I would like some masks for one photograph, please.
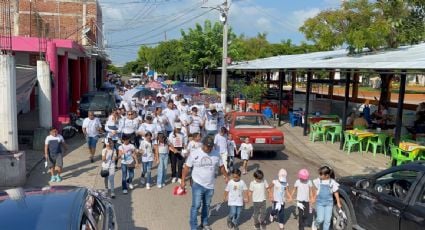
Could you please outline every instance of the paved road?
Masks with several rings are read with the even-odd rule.
[[[163,189],[159,189],[155,186],[151,190],[147,190],[138,186],[127,195],[121,194],[121,172],[116,172],[115,181],[117,198],[113,201],[117,214],[117,218],[119,225],[119,229],[136,229],[140,230],[145,229],[159,230],[178,229],[189,229],[188,219],[191,202],[191,194],[189,190],[187,195],[177,197],[172,195],[172,188],[176,185],[172,184],[168,184]],[[73,185],[100,188],[104,188],[103,179],[99,174],[100,169],[99,154],[96,163],[90,163],[88,159],[86,146],[82,142],[82,137],[76,137],[68,142],[72,150],[67,154],[64,160],[64,171],[63,176],[64,180],[60,183],[52,183],[52,185]],[[271,159],[266,157],[258,156],[249,162],[249,173],[241,178],[248,184],[253,179],[252,174],[259,167],[265,174],[266,179],[270,181],[276,176],[279,169],[283,167],[288,171],[288,180],[291,186],[296,178],[297,171],[302,168],[307,168],[315,177],[316,166],[289,152],[285,151],[279,153],[275,158]],[[27,182],[26,187],[43,186],[48,185],[49,176],[45,172],[44,166],[40,163],[31,174]],[[218,212],[211,211],[210,223],[214,229],[227,229],[226,224],[226,216],[229,212],[225,204]],[[251,204],[247,204],[242,213],[240,229],[253,229],[252,219],[251,221],[252,209]],[[225,186],[223,178],[219,177],[216,184],[212,205],[214,207],[222,201]],[[292,214],[295,208],[293,203],[287,205],[286,210],[287,222],[286,229],[297,229],[297,222]],[[278,229],[277,224],[272,224],[267,229]],[[140,168],[136,174],[136,182],[138,182],[140,177]],[[153,176],[156,177],[156,166],[153,172]],[[98,154],[102,148],[98,143]]]

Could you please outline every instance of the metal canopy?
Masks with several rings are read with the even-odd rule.
[[[243,62],[228,66],[228,70],[249,70],[294,69],[361,69],[386,70],[390,69],[409,70],[425,70],[425,43],[421,43],[421,44],[409,46],[404,46],[396,49],[358,54],[348,56],[347,50],[343,49],[333,51],[317,52],[304,54],[288,55],[283,55]]]

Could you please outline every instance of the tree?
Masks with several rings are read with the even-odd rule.
[[[261,102],[260,101],[261,99],[264,94],[266,93],[267,89],[265,82],[259,77],[256,77],[252,79],[250,83],[244,86],[243,87],[241,91],[244,96],[246,97],[248,103],[248,101],[255,103]]]
[[[154,50],[152,59],[154,59],[150,61],[152,68],[162,73],[166,73],[174,79],[178,75],[182,75],[186,74],[189,70],[185,64],[185,60],[184,58],[182,42],[176,39],[168,41],[162,42],[157,46],[156,46]]]
[[[122,70],[122,68],[120,67],[114,66],[116,65],[109,64],[107,67],[107,69],[108,71],[113,73],[114,74],[121,74]]]

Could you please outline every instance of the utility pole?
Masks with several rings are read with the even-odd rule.
[[[220,18],[223,23],[223,42],[222,63],[221,84],[221,101],[224,111],[226,111],[226,100],[227,80],[227,58],[228,38],[228,11],[229,9],[227,0],[225,0],[221,9],[221,16]]]
[[[29,37],[33,36],[32,35],[32,0],[30,0],[30,6],[29,6],[30,8],[29,13],[30,11],[29,18]]]

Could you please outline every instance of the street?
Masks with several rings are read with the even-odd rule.
[[[151,229],[155,230],[178,229],[189,229],[189,212],[191,204],[191,192],[189,187],[187,195],[181,196],[172,196],[172,189],[178,184],[170,184],[169,180],[164,188],[159,189],[155,186],[148,190],[139,186],[140,168],[136,170],[134,183],[136,188],[125,195],[121,192],[121,172],[117,171],[115,175],[116,198],[113,202],[115,207],[119,229]],[[98,142],[95,163],[90,163],[88,158],[87,149],[82,136],[77,136],[67,142],[70,148],[64,159],[64,166],[63,181],[59,183],[51,183],[51,185],[70,185],[92,187],[100,189],[104,188],[103,179],[99,174],[100,170],[100,152],[103,144]],[[288,181],[292,187],[299,169],[307,168],[310,172],[312,178],[316,177],[316,166],[285,150],[273,158],[258,156],[249,161],[249,173],[241,177],[248,186],[253,179],[252,173],[258,168],[263,171],[268,182],[275,178],[280,168],[285,168],[288,172]],[[210,223],[213,229],[227,229],[226,220],[228,209],[226,203],[217,212],[214,208],[222,202],[225,184],[223,179],[220,175],[217,179],[210,216]],[[45,186],[49,184],[49,175],[45,173],[44,163],[40,163],[32,172],[26,183],[26,188]],[[297,221],[294,217],[295,203],[291,202],[285,206],[286,229],[297,229]],[[252,204],[248,203],[242,212],[240,229],[253,229],[253,223],[251,219],[252,211]],[[270,224],[267,229],[278,229],[277,224]],[[152,178],[156,179],[156,167],[154,167]],[[239,165],[239,158],[236,163]],[[168,177],[170,172],[168,167]]]

